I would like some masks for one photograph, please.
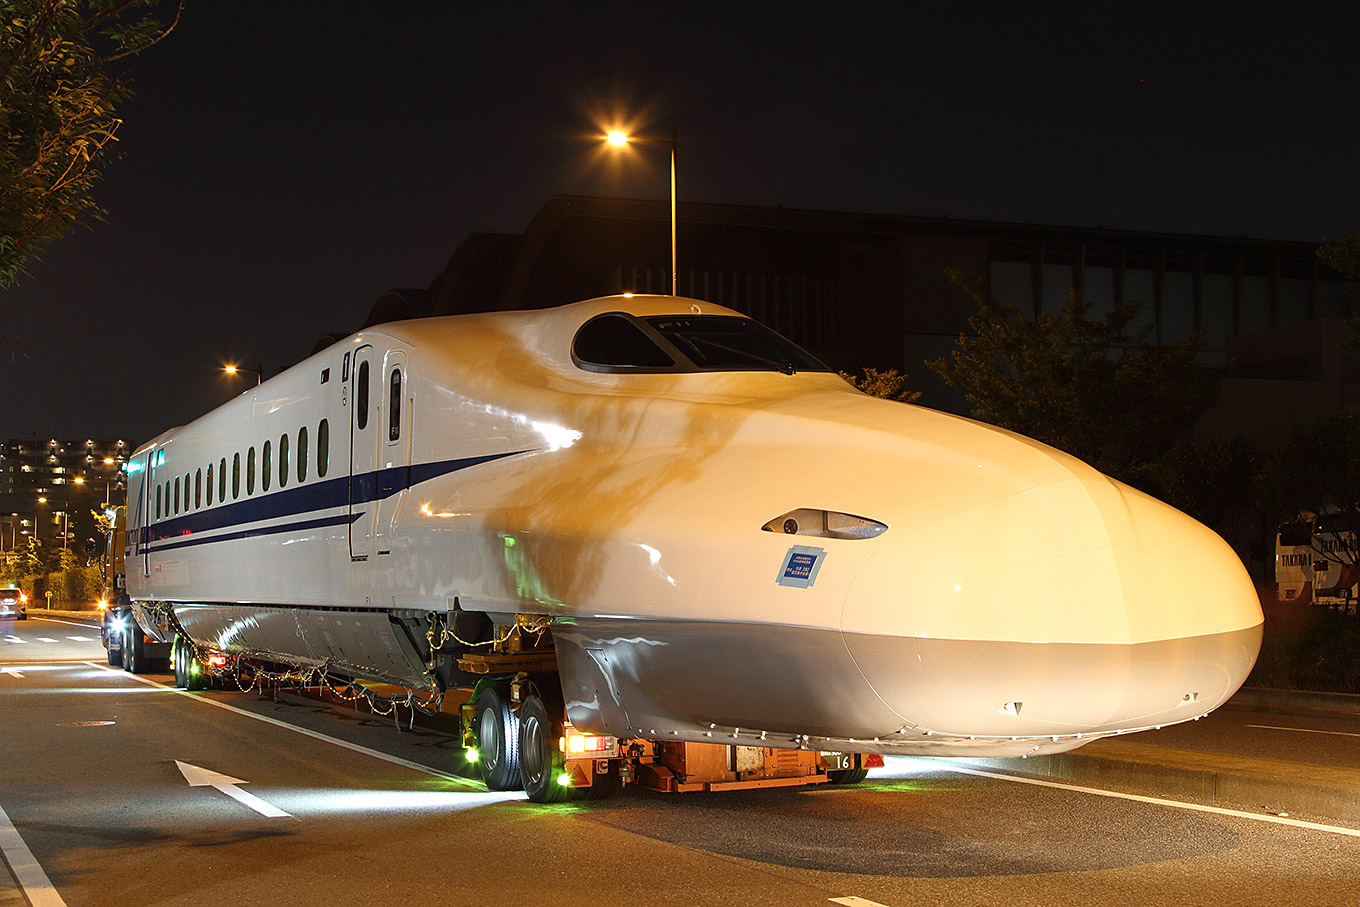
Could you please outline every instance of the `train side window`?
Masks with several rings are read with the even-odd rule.
[[[240,455],[238,451],[233,456],[232,493],[233,500],[239,498],[241,483],[241,470]]]
[[[271,484],[272,462],[272,442],[268,440],[264,442],[262,450],[262,490],[267,492],[270,488]]]
[[[359,363],[356,380],[357,384],[355,400],[357,427],[360,431],[366,429],[368,422],[369,388],[369,364],[367,360]]]
[[[213,471],[214,465],[210,462],[207,467],[206,486],[206,502],[207,506],[211,506],[213,501]]]
[[[319,422],[317,440],[317,474],[319,478],[324,478],[328,470],[329,450],[329,435],[328,420],[324,418]]]
[[[299,428],[298,438],[297,477],[298,482],[304,482],[307,474],[308,446],[308,429],[304,426]]]
[[[195,471],[194,492],[194,510],[201,509],[202,505],[202,498],[203,480],[202,469],[200,468]]]
[[[289,436],[285,433],[279,438],[278,455],[278,471],[279,483],[280,489],[287,486],[289,475]]]
[[[389,429],[388,442],[394,442],[400,439],[401,405],[401,393],[402,379],[401,368],[392,368],[389,384],[390,389],[389,398]]]
[[[219,463],[219,475],[218,496],[219,502],[225,502],[226,498],[226,460],[224,456]]]
[[[157,521],[162,518],[162,486],[158,483],[156,486],[156,498],[155,513]]]
[[[247,456],[246,477],[246,492],[248,496],[254,493],[256,470],[256,450],[252,445],[248,450]]]
[[[173,500],[174,506],[173,510],[174,514],[178,514],[180,511],[180,494],[181,490],[180,477],[176,476],[174,480],[173,493]]]

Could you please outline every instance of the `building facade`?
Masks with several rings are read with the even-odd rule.
[[[0,446],[0,553],[7,553],[24,545],[29,537],[70,546],[74,540],[79,553],[83,554],[92,523],[91,511],[124,504],[126,492],[126,462],[133,448],[125,439],[76,437],[37,437],[33,438],[12,438]]]
[[[1205,432],[1246,435],[1267,441],[1295,422],[1360,399],[1360,364],[1335,352],[1335,341],[1360,308],[1342,294],[1342,278],[1319,263],[1312,243],[879,215],[681,203],[678,210],[679,293],[723,304],[766,322],[838,369],[894,368],[909,374],[927,406],[965,413],[965,402],[922,363],[949,354],[977,306],[949,277],[950,269],[988,277],[995,299],[1033,313],[1058,310],[1075,291],[1101,316],[1119,300],[1136,299],[1141,305],[1136,325],[1161,344],[1204,332],[1204,362],[1229,368],[1221,403],[1205,420]],[[374,306],[368,324],[414,316],[545,307],[617,292],[670,292],[670,206],[661,201],[559,196],[547,201],[522,234],[473,234],[462,243],[428,288],[390,292]]]

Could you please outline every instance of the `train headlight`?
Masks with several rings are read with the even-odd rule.
[[[808,508],[799,508],[773,518],[761,527],[763,531],[826,538],[849,539],[865,539],[877,537],[888,530],[889,526],[879,521],[847,513]]]

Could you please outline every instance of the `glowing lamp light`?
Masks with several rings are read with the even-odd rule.
[[[628,144],[628,136],[624,132],[618,131],[610,131],[607,136],[607,141],[611,144],[617,146],[622,146]]]
[[[571,774],[563,771],[556,779],[558,785],[564,787],[571,787]]]
[[[479,758],[479,753],[477,749],[472,747],[468,747],[465,752],[465,759],[470,764],[474,764],[478,762]]]

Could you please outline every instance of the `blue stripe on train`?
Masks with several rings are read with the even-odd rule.
[[[259,522],[382,500],[428,480],[497,460],[530,452],[523,450],[389,468],[354,476],[344,476],[299,486],[157,522],[141,529],[142,542],[156,552],[200,544],[351,523],[358,519],[363,513],[349,513],[274,526],[245,529],[204,538],[189,538],[197,534]]]

